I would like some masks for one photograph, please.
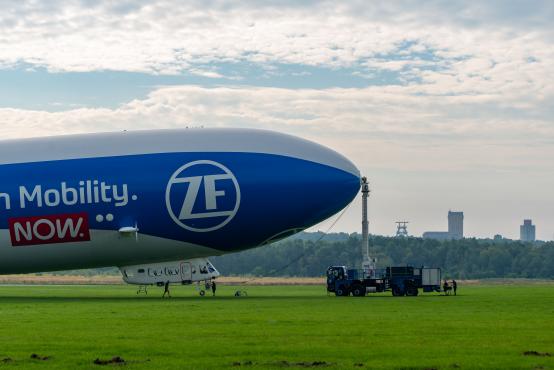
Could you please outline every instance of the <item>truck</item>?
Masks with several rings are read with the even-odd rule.
[[[441,286],[441,269],[437,268],[404,266],[393,266],[382,269],[369,270],[355,269],[349,269],[345,266],[330,266],[327,270],[327,289],[328,293],[333,293],[337,296],[351,296],[362,297],[369,293],[378,293],[390,291],[394,297],[403,296],[418,296],[420,288],[425,292],[440,292]]]

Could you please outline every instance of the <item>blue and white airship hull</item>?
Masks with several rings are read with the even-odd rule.
[[[0,143],[0,273],[17,273],[110,266],[124,266],[209,257],[260,246],[305,229],[335,214],[352,201],[360,187],[359,173],[355,166],[343,156],[321,145],[291,136],[268,131],[243,129],[189,129],[127,132],[16,140]]]

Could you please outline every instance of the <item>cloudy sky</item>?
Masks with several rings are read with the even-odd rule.
[[[0,137],[12,138],[86,132],[194,126],[219,127],[255,127],[280,131],[311,139],[340,151],[354,161],[371,182],[371,232],[381,234],[394,234],[396,220],[410,220],[409,233],[418,235],[427,230],[445,230],[448,209],[464,211],[467,236],[489,237],[496,233],[517,239],[522,218],[533,218],[539,239],[553,239],[554,235],[554,2],[548,1],[291,1],[71,1],[0,1]],[[360,227],[360,201],[355,202],[336,226],[334,231],[358,231]],[[330,221],[317,227],[324,230]]]

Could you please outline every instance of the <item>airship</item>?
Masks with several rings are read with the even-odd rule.
[[[209,281],[220,274],[207,258],[269,244],[299,232],[336,214],[351,202],[360,189],[360,174],[355,165],[342,155],[322,145],[290,135],[258,129],[197,129],[152,130],[73,135],[0,141],[0,275],[117,266],[126,283],[144,285],[171,283],[187,284]]]

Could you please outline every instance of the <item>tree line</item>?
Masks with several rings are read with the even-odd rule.
[[[467,279],[494,278],[537,278],[550,279],[554,278],[554,242],[538,243],[526,243],[508,240],[469,239],[442,241],[411,237],[403,238],[372,236],[370,240],[370,255],[377,257],[379,267],[402,265],[441,267],[446,278]],[[283,276],[315,277],[324,275],[326,268],[331,265],[343,265],[357,267],[361,265],[361,237],[357,234],[333,234],[321,240],[321,233],[303,233],[299,235],[274,244],[238,253],[211,258],[217,269],[224,275]]]

